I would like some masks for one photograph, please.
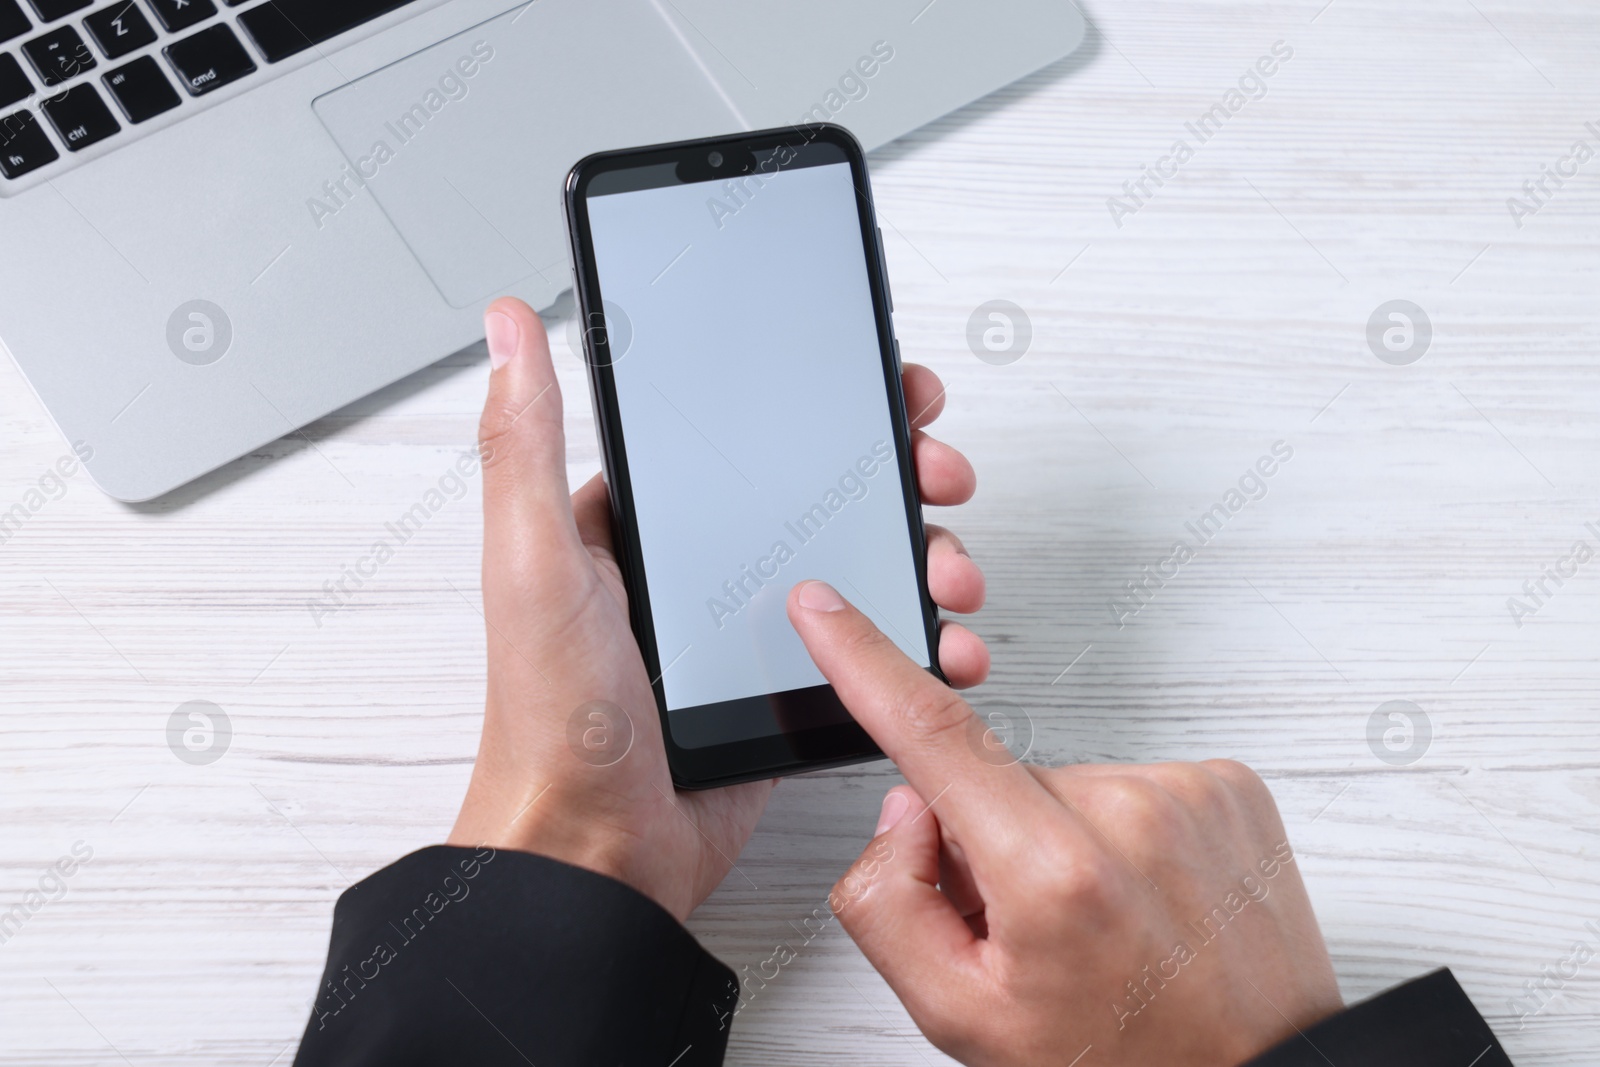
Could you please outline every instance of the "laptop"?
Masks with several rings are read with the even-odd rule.
[[[100,489],[123,501],[148,501],[480,339],[484,304],[506,293],[547,309],[571,283],[560,197],[563,175],[578,158],[599,150],[826,119],[849,128],[870,150],[1074,51],[1084,35],[1084,19],[1071,0],[532,0],[43,0],[0,0],[0,338]]]

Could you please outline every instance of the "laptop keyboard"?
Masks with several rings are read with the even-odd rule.
[[[274,65],[417,0],[264,0],[162,0],[117,0],[93,10],[96,0],[25,0],[0,0],[0,188],[82,149],[125,134],[126,127],[143,123],[221,88],[258,75],[260,64]],[[155,50],[124,63],[120,60],[153,45]],[[223,9],[238,9],[230,20]]]

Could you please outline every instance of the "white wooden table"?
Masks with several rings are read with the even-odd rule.
[[[1081,54],[878,153],[875,172],[904,348],[950,383],[943,435],[972,456],[983,482],[976,502],[947,517],[990,573],[990,604],[974,623],[996,656],[980,700],[1012,702],[1033,721],[1035,755],[1054,760],[1245,759],[1270,780],[1299,853],[1347,998],[1360,998],[1439,965],[1451,965],[1520,1064],[1592,1064],[1600,1016],[1599,559],[1533,602],[1522,590],[1583,542],[1600,549],[1597,458],[1600,159],[1588,161],[1518,226],[1506,203],[1583,140],[1600,151],[1600,12],[1582,0],[1316,0],[1282,3],[1084,2],[1096,29]],[[0,913],[81,840],[94,856],[0,948],[0,1063],[283,1065],[305,1021],[336,895],[353,880],[446,832],[467,781],[483,700],[477,484],[435,516],[341,612],[316,622],[306,604],[447,471],[472,440],[487,367],[468,351],[152,506],[129,509],[101,497],[80,473],[0,550]],[[893,770],[882,765],[785,782],[730,879],[692,920],[696,934],[734,968],[758,963],[798,930],[868,834]],[[836,924],[814,939],[740,1015],[729,1058],[735,1064],[907,1064],[941,1062]],[[0,370],[0,511],[21,499],[66,450],[10,363]],[[1108,603],[1180,537],[1280,440],[1294,455],[1121,627]],[[1019,360],[991,366],[968,350],[967,317],[992,298],[1025,308],[1034,337]],[[225,708],[234,734],[222,759],[189,766],[168,750],[168,718],[192,699]],[[1391,366],[1369,348],[1366,323],[1380,305],[1403,298],[1425,309],[1433,338],[1418,361]],[[1294,54],[1205,143],[1186,130],[1281,40]],[[598,466],[578,362],[561,352],[575,480]],[[1116,226],[1107,204],[1181,137],[1194,154]],[[1569,974],[1540,1013],[1520,1019],[1512,1001],[1547,968]],[[1384,720],[1369,742],[1371,716],[1388,701],[1412,701],[1431,735]],[[1564,965],[1582,941],[1596,958]],[[1513,620],[1508,597],[1538,609]]]

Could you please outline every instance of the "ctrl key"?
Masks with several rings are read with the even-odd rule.
[[[41,106],[70,152],[77,152],[118,132],[122,129],[91,84],[80,84],[59,95],[44,100]]]
[[[59,155],[32,114],[26,109],[0,118],[0,173],[8,179],[16,179],[58,159]]]

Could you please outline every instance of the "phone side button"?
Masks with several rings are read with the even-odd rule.
[[[903,373],[903,368],[901,360],[900,349],[897,338],[893,338],[892,342],[895,361],[895,366],[897,373]]]
[[[880,275],[883,281],[888,310],[892,314],[894,310],[892,294],[884,254],[884,243],[880,226],[877,230],[877,251],[880,267]]]

